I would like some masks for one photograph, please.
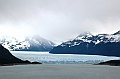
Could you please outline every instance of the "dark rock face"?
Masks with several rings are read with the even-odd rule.
[[[107,65],[116,66],[120,66],[120,60],[109,60],[111,61],[103,62],[102,62],[96,65]]]
[[[65,42],[60,45],[57,45],[59,46],[53,48],[50,52],[50,53],[57,54],[83,54],[94,55],[98,55],[113,56],[120,56],[120,31],[117,32],[113,34],[99,34],[95,36],[88,32],[84,33],[85,34],[80,34],[79,36],[74,39],[70,41]]]
[[[33,62],[30,64],[41,64],[43,63],[37,62]]]
[[[9,64],[7,65],[12,64],[30,64],[32,62],[26,61],[22,61],[22,60],[17,58],[11,54],[8,50],[1,45],[0,46],[0,65],[2,65]]]
[[[66,44],[66,47],[64,47],[58,46],[53,49],[52,49],[50,53],[59,54],[83,54],[94,55],[98,55],[113,56],[120,56],[120,43],[105,43],[107,44],[101,43],[96,45],[93,43],[88,43],[90,44],[86,43],[81,43],[80,45],[72,47],[68,47]],[[89,45],[89,47],[85,47],[88,45]]]

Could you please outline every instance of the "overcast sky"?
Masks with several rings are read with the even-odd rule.
[[[113,33],[119,30],[120,30],[120,0],[0,0],[0,35],[7,35],[23,37],[27,35],[30,35],[39,34],[40,36],[53,41],[58,42],[66,41],[67,40],[73,38],[86,31],[89,31],[94,34],[103,33]]]

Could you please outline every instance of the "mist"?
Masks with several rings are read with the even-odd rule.
[[[55,42],[60,42],[65,41],[69,39],[71,39],[75,37],[81,33],[88,31],[94,34],[103,33],[108,33],[110,34],[120,30],[120,4],[119,6],[120,2],[119,0],[0,0],[0,36],[6,35],[11,36],[15,36],[21,38],[27,36],[31,36],[37,34],[38,34],[42,37]]]

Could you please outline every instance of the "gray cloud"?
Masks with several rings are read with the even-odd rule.
[[[100,33],[112,33],[120,29],[120,4],[119,6],[120,2],[119,0],[0,0],[0,35],[5,34],[25,36],[28,35],[40,34],[42,37],[55,41],[64,41],[68,39],[73,38],[81,33],[85,31],[89,31],[95,34]],[[6,31],[5,33],[6,28],[9,33],[6,33]]]

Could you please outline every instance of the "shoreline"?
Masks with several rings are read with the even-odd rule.
[[[109,60],[111,61],[102,62],[95,65],[103,65],[116,66],[120,66],[120,60]]]
[[[4,64],[0,64],[0,66],[9,66],[20,65],[24,65],[37,64],[43,64],[39,62],[31,62],[29,63],[16,63]]]

